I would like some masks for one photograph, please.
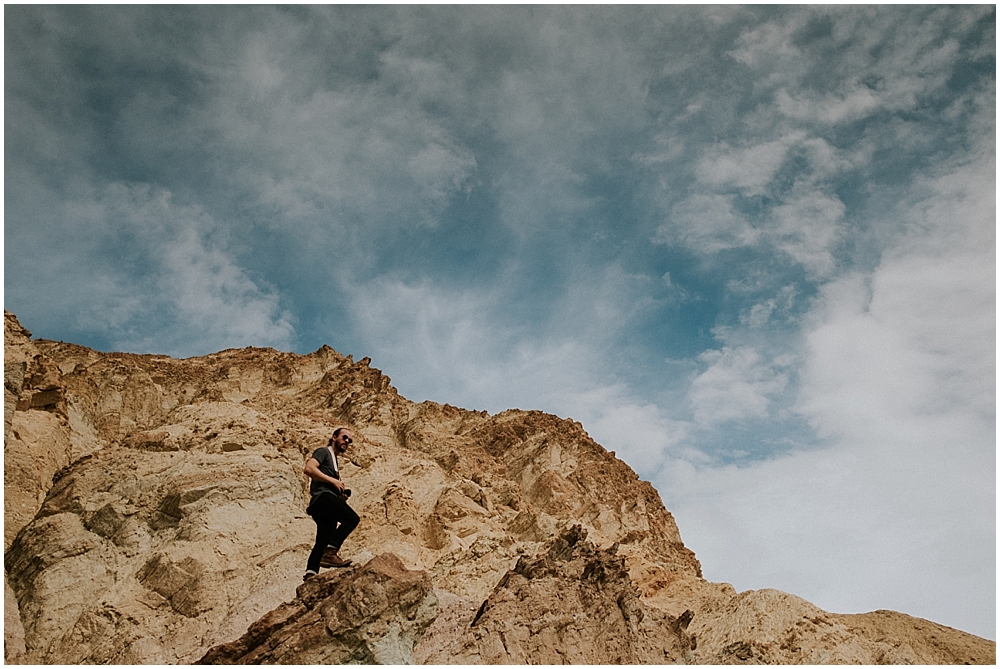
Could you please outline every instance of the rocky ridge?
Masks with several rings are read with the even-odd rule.
[[[850,615],[828,614],[793,596],[769,590],[738,593],[728,584],[708,583],[654,488],[588,436],[579,423],[532,411],[511,410],[495,415],[402,398],[380,371],[326,347],[306,356],[259,348],[233,349],[191,359],[94,351],[68,343],[34,340],[11,313],[5,312],[5,660],[14,663],[511,663],[995,663],[995,643],[893,611]],[[344,548],[355,566],[300,581],[315,526],[304,513],[308,487],[301,470],[307,456],[338,426],[351,426],[357,439],[342,468],[363,521]]]

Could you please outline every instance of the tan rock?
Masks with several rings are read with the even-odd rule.
[[[240,635],[249,623],[277,604],[297,583],[304,563],[311,523],[304,516],[301,482],[294,466],[282,458],[244,452],[224,454],[133,451],[129,453],[103,452],[77,464],[57,481],[37,518],[21,533],[7,554],[7,570],[21,603],[30,662],[124,663],[126,655],[135,661],[170,663],[194,661],[212,644]]]
[[[876,663],[903,664],[996,664],[996,643],[948,627],[893,611],[880,610],[874,612],[858,614],[841,614],[833,616],[853,631],[874,643],[878,650],[875,657]]]
[[[4,576],[4,660],[5,664],[24,664],[26,652],[24,637],[24,629],[20,617],[17,599],[13,591],[8,584],[5,571]]]
[[[413,645],[437,615],[437,602],[427,572],[407,570],[396,555],[382,554],[363,566],[331,571],[313,578],[299,586],[295,600],[283,604],[252,625],[240,639],[212,649],[198,662],[204,664],[411,664]]]
[[[30,332],[21,326],[14,315],[5,310],[5,363],[4,386],[5,391],[4,470],[5,509],[4,546],[9,547],[17,533],[37,512],[52,482],[53,475],[71,462],[70,431],[64,392],[61,382],[61,373],[55,363],[41,352],[30,338]]]
[[[24,363],[33,358],[38,353],[31,341],[31,332],[22,326],[14,314],[5,309],[4,334],[4,364]]]
[[[599,550],[585,540],[586,532],[577,525],[556,538],[541,556],[531,559],[522,557],[513,570],[508,571],[478,609],[453,607],[421,640],[412,659],[422,664],[658,664],[682,661],[690,656],[690,640],[685,630],[691,619],[690,610],[676,619],[642,605],[622,558],[612,549]]]
[[[9,546],[17,534],[37,513],[57,473],[71,463],[70,429],[66,420],[58,414],[34,409],[14,412],[9,433],[5,441],[4,458],[4,492],[5,517],[4,534],[5,546]]]
[[[894,612],[880,612],[857,615],[841,615],[828,613],[797,597],[775,590],[746,591],[707,607],[694,620],[689,629],[697,644],[693,660],[703,664],[908,664],[995,663],[995,643],[939,625]]]

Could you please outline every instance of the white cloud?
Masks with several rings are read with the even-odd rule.
[[[721,250],[755,245],[762,235],[734,208],[731,196],[710,194],[695,194],[685,200],[674,208],[670,222],[662,225],[658,228],[652,241],[659,244],[668,244],[677,241],[705,253],[713,253]]]
[[[970,412],[971,416],[992,417],[995,377],[995,195],[990,158],[966,165],[925,184],[927,195],[911,204],[907,234],[885,258],[870,280],[852,274],[825,287],[808,336],[812,348],[802,408],[827,432],[840,433],[849,426],[867,431],[891,430],[920,418]],[[859,422],[859,414],[871,412],[871,420]],[[855,400],[847,400],[846,387]]]
[[[880,111],[913,108],[920,97],[933,94],[946,86],[961,47],[956,39],[944,36],[949,27],[960,33],[970,29],[978,18],[973,11],[954,11],[949,8],[927,9],[904,13],[887,13],[876,7],[811,7],[782,12],[775,19],[752,27],[741,34],[731,55],[737,62],[753,70],[758,89],[775,91],[777,107],[784,115],[808,123],[833,124],[860,119]],[[800,41],[812,20],[827,21],[830,34],[820,39],[822,46],[815,50]],[[839,81],[834,91],[817,91],[816,66],[827,68]],[[829,52],[837,52],[837,59],[828,58]]]
[[[631,159],[640,164],[651,167],[676,160],[682,156],[685,146],[683,138],[665,133],[653,138],[653,148],[638,152]],[[701,104],[692,104],[685,110],[687,114],[693,115],[700,110]]]
[[[403,370],[409,387],[418,388],[431,398],[466,397],[493,411],[537,401],[552,408],[560,395],[608,385],[602,382],[591,385],[591,379],[608,373],[605,352],[653,303],[645,294],[654,280],[649,277],[627,274],[613,264],[600,269],[580,268],[580,280],[568,282],[567,289],[547,310],[547,317],[540,322],[517,320],[509,304],[511,286],[503,277],[490,288],[447,287],[427,281],[411,282],[385,277],[366,283],[346,283],[342,288],[349,297],[350,321],[372,356],[387,368]]]
[[[888,607],[992,638],[995,631],[995,502],[995,175],[991,154],[922,182],[923,195],[911,201],[903,234],[869,277],[855,272],[825,285],[807,321],[799,410],[826,440],[826,447],[740,468],[713,468],[675,461],[655,481],[680,521],[687,544],[699,554],[708,579],[730,581],[740,589],[774,587],[797,594],[829,610],[849,613]],[[753,356],[724,364],[725,352],[713,357],[714,382],[706,385],[724,395],[729,376],[736,377],[735,403],[744,397],[745,412],[762,411],[765,401],[750,387],[739,393],[740,370],[760,368]],[[709,393],[710,407],[727,405]]]
[[[258,189],[260,202],[274,205],[290,218],[321,217],[332,208],[334,212],[376,211],[384,213],[365,225],[400,225],[409,222],[432,226],[450,197],[462,190],[477,168],[472,153],[455,142],[435,122],[406,105],[388,102],[377,89],[357,96],[331,92],[315,93],[308,102],[276,108],[261,122],[262,126],[244,147],[261,156],[251,164],[270,168],[253,170],[245,175]]]
[[[993,615],[995,592],[982,586],[993,581],[994,552],[993,493],[981,485],[993,476],[992,461],[974,463],[916,452],[905,458],[886,457],[879,452],[884,443],[867,439],[850,449],[836,448],[794,455],[744,468],[668,467],[654,483],[663,492],[667,505],[678,519],[687,545],[697,553],[709,580],[731,582],[740,590],[772,587],[796,594],[830,611],[852,613],[887,608],[931,619],[988,637],[995,632],[981,624]],[[977,465],[986,475],[971,471]]]
[[[746,195],[754,195],[763,193],[764,189],[784,162],[791,148],[806,138],[803,132],[794,132],[774,140],[743,147],[733,147],[727,144],[720,144],[707,151],[698,163],[695,171],[698,178],[703,184],[714,187],[731,187],[739,189]]]
[[[845,212],[845,206],[838,198],[825,194],[809,186],[796,189],[782,204],[773,208],[771,215],[773,219],[773,230],[771,234],[775,240],[775,245],[790,256],[815,277],[829,276],[835,268],[834,248],[842,237],[841,223]]]
[[[491,296],[470,291],[437,289],[428,283],[414,284],[384,278],[365,285],[348,286],[350,323],[367,345],[366,350],[379,365],[403,375],[406,385],[400,388],[405,396],[409,387],[424,389],[424,397],[410,397],[417,400],[426,398],[444,401],[459,389],[454,384],[462,384],[467,397],[483,400],[475,390],[475,385],[495,386],[496,380],[489,371],[492,362],[510,354],[515,340],[510,329],[491,331],[487,326]]]
[[[783,114],[802,121],[816,121],[828,124],[834,124],[845,121],[852,121],[864,117],[880,106],[878,96],[870,89],[860,84],[856,84],[844,93],[827,93],[821,94],[811,91],[801,91],[794,98],[784,88],[777,93],[777,107]]]
[[[170,193],[162,189],[112,184],[95,201],[71,204],[69,209],[86,213],[97,228],[92,230],[93,242],[107,241],[114,235],[130,240],[121,267],[112,265],[86,282],[102,301],[95,310],[79,313],[77,321],[81,327],[106,332],[122,350],[156,352],[177,355],[202,354],[234,346],[258,345],[289,349],[294,332],[288,316],[280,311],[277,294],[252,282],[225,247],[222,234],[210,217],[198,208],[172,204]],[[167,341],[170,350],[161,349]]]
[[[472,151],[456,139],[455,126],[427,108],[439,100],[463,100],[465,82],[446,66],[406,52],[411,45],[404,39],[379,54],[367,53],[373,46],[357,35],[359,53],[338,52],[327,60],[316,47],[315,23],[291,19],[285,12],[270,12],[267,29],[247,34],[227,48],[239,50],[245,56],[221,70],[209,56],[191,65],[213,84],[215,92],[192,117],[238,167],[235,174],[219,175],[255,200],[254,205],[279,214],[275,227],[324,225],[316,234],[341,244],[351,239],[351,227],[434,226],[451,197],[468,187],[478,168]],[[368,56],[379,76],[351,82],[352,70]],[[316,22],[338,21],[317,10]],[[390,35],[401,27],[390,20],[384,28]]]
[[[690,462],[706,462],[710,459],[700,451],[684,444],[692,428],[689,423],[671,418],[663,408],[634,396],[625,383],[614,385],[597,386],[588,392],[571,389],[559,400],[597,442],[609,449],[643,476],[652,478],[670,458],[680,457]]]
[[[831,191],[832,179],[851,166],[850,161],[823,139],[795,130],[776,140],[735,149],[727,145],[717,145],[705,152],[694,171],[699,179],[694,192],[673,206],[669,219],[656,230],[652,242],[660,244],[679,243],[701,254],[713,254],[726,249],[754,247],[761,251],[769,247],[785,253],[790,260],[802,266],[813,279],[830,277],[836,268],[835,250],[844,237],[843,223],[846,207]],[[751,217],[738,211],[732,194],[706,191],[738,189],[745,197],[768,193],[770,203]],[[803,159],[805,166],[796,169],[792,186],[780,184],[779,171],[785,163],[796,158]],[[859,153],[853,158],[864,161],[865,153]]]
[[[763,303],[759,303],[752,306],[747,313],[741,315],[741,323],[747,325],[752,328],[758,328],[764,326],[769,322],[774,311],[777,305],[775,300],[771,299]]]
[[[162,265],[163,273],[159,280],[157,297],[169,299],[184,331],[190,336],[201,339],[212,348],[236,345],[270,345],[286,349],[290,346],[293,330],[287,315],[280,312],[277,294],[259,288],[223,250],[207,246],[201,232],[193,227],[183,230],[163,248]]]
[[[755,348],[742,346],[733,348],[727,346],[719,350],[709,350],[702,353],[698,359],[709,366],[693,380],[689,397],[693,407],[695,419],[700,425],[706,426],[734,420],[766,417],[771,403],[770,397],[782,391],[788,382],[787,374],[777,369],[774,361],[768,363]]]
[[[665,295],[662,301],[666,304],[688,303],[701,299],[679,285],[675,284],[669,271],[661,275],[661,284],[665,290]]]
[[[783,16],[781,22],[765,23],[744,32],[738,40],[739,46],[729,54],[738,62],[756,68],[773,69],[774,60],[791,60],[800,59],[800,51],[790,43],[790,36],[803,25],[808,16],[801,14],[790,16]]]

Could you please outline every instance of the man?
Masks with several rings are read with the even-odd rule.
[[[309,557],[303,581],[316,575],[321,567],[347,567],[352,561],[339,556],[339,551],[345,539],[356,527],[360,520],[358,514],[348,506],[347,501],[350,491],[346,490],[340,474],[338,455],[344,453],[353,442],[351,431],[344,427],[336,429],[327,445],[316,450],[306,463],[304,473],[311,479],[310,486],[311,499],[307,512],[317,524],[316,540]]]

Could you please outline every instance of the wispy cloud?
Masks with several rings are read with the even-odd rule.
[[[745,147],[732,147],[725,144],[713,147],[702,157],[695,170],[700,182],[709,186],[735,188],[747,195],[758,195],[764,192],[764,188],[774,177],[777,171],[785,161],[790,148],[805,138],[804,133],[798,132],[777,139]]]
[[[219,347],[255,345],[289,349],[295,335],[290,314],[281,310],[278,296],[265,285],[258,285],[242,270],[231,248],[227,233],[197,206],[174,205],[168,192],[144,185],[132,186],[113,184],[90,199],[65,203],[64,215],[78,222],[70,243],[82,243],[84,248],[65,248],[54,253],[44,248],[34,260],[41,263],[62,262],[65,274],[50,279],[54,294],[64,290],[54,287],[68,276],[75,277],[60,309],[71,310],[77,328],[104,338],[107,346],[119,350],[166,353],[184,356],[211,352]],[[74,303],[86,304],[85,310],[69,306]],[[85,266],[80,264],[81,256],[89,258]]]
[[[768,397],[783,390],[788,381],[787,375],[778,371],[772,363],[765,362],[757,351],[748,347],[729,348],[725,347],[721,350],[707,350],[699,356],[699,360],[706,364],[708,368],[693,379],[690,397],[694,410],[695,419],[702,424],[712,424],[751,417],[758,418],[766,417],[771,403]]]
[[[695,194],[678,205],[674,211],[673,225],[661,225],[657,230],[652,241],[659,244],[668,244],[678,241],[703,253],[712,253],[726,249],[754,246],[761,240],[762,231],[751,224],[746,217],[736,210],[732,196],[717,194]]]
[[[679,467],[666,469],[658,482],[679,513],[693,520],[684,537],[703,557],[707,576],[741,573],[738,588],[775,586],[798,593],[833,611],[887,606],[929,617],[938,605],[959,627],[978,630],[976,620],[994,609],[993,587],[975,588],[974,582],[993,583],[995,519],[982,511],[995,505],[995,447],[993,389],[995,382],[994,172],[992,156],[981,158],[928,179],[906,213],[907,228],[872,274],[849,274],[825,286],[807,319],[802,386],[795,406],[829,442],[825,448],[738,468]],[[732,404],[745,395],[744,412],[765,406],[752,384],[736,384]],[[842,584],[856,582],[865,594],[850,600]],[[767,378],[757,359],[748,356],[742,365]],[[941,564],[941,550],[956,558]],[[987,559],[968,560],[973,552]]]
[[[835,268],[834,250],[846,233],[841,228],[846,207],[839,199],[813,187],[796,187],[783,202],[772,210],[775,244],[814,276],[823,277],[831,275]]]

